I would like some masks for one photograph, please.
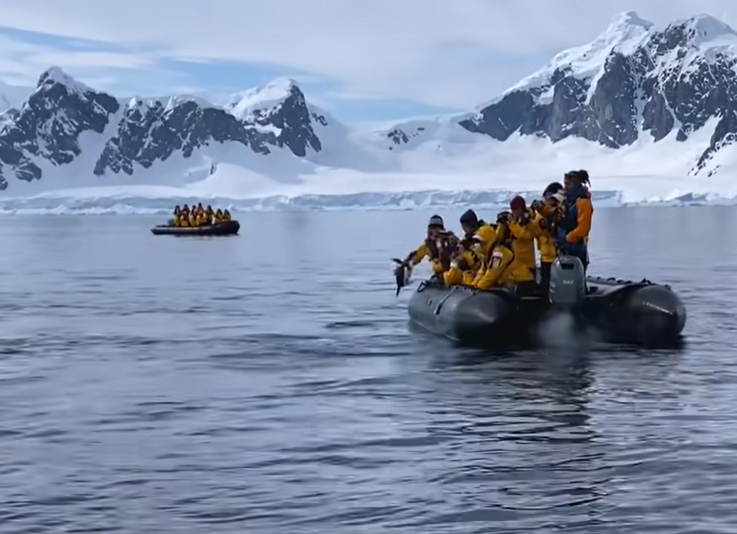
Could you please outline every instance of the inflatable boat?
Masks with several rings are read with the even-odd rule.
[[[238,234],[240,227],[239,221],[231,220],[205,226],[189,227],[179,227],[171,225],[159,225],[151,228],[151,232],[155,235],[197,236],[219,236],[234,235]]]
[[[449,287],[431,280],[422,282],[410,299],[408,310],[411,320],[424,329],[457,341],[477,344],[495,344],[515,340],[536,341],[541,322],[559,314],[568,314],[579,328],[596,334],[599,339],[606,342],[650,346],[671,346],[678,342],[686,321],[686,308],[670,287],[645,280],[639,282],[585,276],[583,266],[577,258],[561,257],[552,266],[549,294],[546,299],[538,294],[506,288],[479,290],[462,286]]]

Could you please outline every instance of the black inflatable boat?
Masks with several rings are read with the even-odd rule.
[[[234,220],[217,223],[208,226],[188,227],[179,227],[171,225],[159,225],[151,228],[151,232],[155,235],[197,236],[219,236],[234,235],[238,234],[240,227],[239,221]]]
[[[408,311],[412,321],[426,330],[457,341],[478,344],[500,344],[514,340],[534,340],[537,336],[541,322],[559,313],[569,314],[581,330],[595,331],[599,339],[607,342],[651,346],[670,346],[678,342],[686,321],[686,308],[669,286],[656,284],[646,280],[639,282],[585,276],[581,263],[577,258],[562,257],[552,265],[551,282],[548,299],[534,294],[527,295],[515,289],[495,289],[482,291],[461,286],[449,287],[434,281],[423,281],[410,299]]]

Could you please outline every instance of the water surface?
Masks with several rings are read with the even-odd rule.
[[[239,215],[244,231],[236,238],[176,238],[148,233],[156,219],[132,216],[56,217],[4,217],[0,223],[0,373],[0,533],[108,532],[121,533],[423,533],[668,533],[726,532],[737,523],[734,407],[737,403],[737,375],[734,364],[737,257],[737,210],[725,208],[630,208],[597,210],[592,241],[592,273],[671,283],[688,307],[687,348],[681,352],[608,349],[585,354],[541,351],[499,354],[464,349],[408,328],[406,310],[409,290],[395,299],[389,258],[406,254],[421,238],[429,212],[251,213]],[[444,215],[453,227],[462,210]]]

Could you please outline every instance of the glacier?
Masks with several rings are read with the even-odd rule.
[[[276,195],[262,198],[238,199],[214,196],[205,198],[186,196],[153,196],[145,194],[137,195],[133,192],[120,192],[96,196],[92,195],[18,198],[0,199],[0,215],[94,215],[171,214],[173,204],[193,203],[202,200],[217,207],[226,208],[233,212],[266,211],[367,211],[435,209],[466,207],[478,209],[508,209],[508,202],[518,193],[530,199],[540,196],[532,191],[491,190],[487,191],[448,191],[428,190],[399,193],[360,193],[337,195],[302,195],[293,197]],[[624,199],[620,191],[596,191],[592,198],[597,209],[633,206],[660,206],[667,207],[715,205],[722,206],[737,206],[737,199],[711,194],[696,195],[689,193],[669,198],[655,198],[638,201]]]

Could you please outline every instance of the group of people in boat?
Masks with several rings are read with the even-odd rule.
[[[461,238],[446,229],[442,218],[435,214],[429,221],[425,242],[417,249],[410,253],[398,269],[418,264],[425,258],[430,259],[435,279],[447,285],[464,285],[479,289],[510,286],[536,288],[536,249],[540,256],[540,290],[546,296],[549,286],[551,266],[559,254],[578,257],[586,270],[589,263],[588,238],[591,228],[593,209],[591,200],[589,174],[584,170],[565,172],[563,184],[554,181],[545,188],[542,199],[534,201],[529,207],[522,196],[515,196],[510,203],[510,210],[499,213],[495,223],[488,223],[480,219],[472,209],[467,211],[459,218],[463,234]]]
[[[178,205],[174,207],[172,225],[178,227],[194,227],[207,226],[231,220],[231,214],[227,209],[223,210],[219,209],[215,210],[209,205],[204,208],[200,202],[197,205],[190,208],[187,204],[181,207]]]

